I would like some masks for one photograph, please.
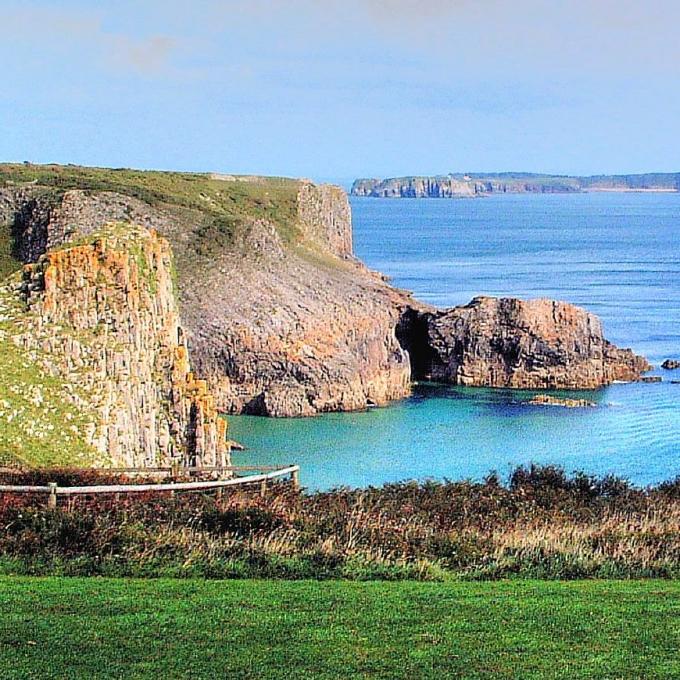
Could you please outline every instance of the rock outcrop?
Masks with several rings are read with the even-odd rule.
[[[680,369],[680,360],[668,359],[661,364],[661,368],[667,370],[673,370]]]
[[[422,315],[418,319],[420,336],[416,335],[413,344],[427,354],[421,366],[422,375],[432,380],[460,385],[534,389],[593,389],[618,381],[636,381],[651,367],[645,359],[626,349],[618,349],[604,338],[600,321],[596,316],[570,304],[543,299],[525,301],[509,298],[477,297],[464,306]]]
[[[455,174],[432,176],[417,176],[382,179],[357,179],[352,186],[352,195],[386,198],[460,198],[502,193],[566,193],[594,191],[645,191],[676,192],[680,190],[680,173],[654,173],[637,175],[597,176],[585,177],[535,174],[531,173],[476,173],[472,174]]]
[[[394,333],[403,307],[411,302],[408,295],[391,287],[352,256],[351,209],[344,190],[337,187],[301,181],[229,176],[169,175],[183,188],[180,196],[163,195],[161,199],[140,200],[139,184],[122,185],[123,171],[109,171],[105,181],[97,177],[98,186],[110,181],[115,191],[81,189],[84,169],[69,179],[68,168],[54,168],[60,188],[20,183],[0,187],[0,206],[4,206],[5,221],[11,224],[23,261],[34,261],[44,249],[97,230],[110,221],[131,221],[157,230],[172,242],[179,280],[180,313],[195,371],[206,379],[221,412],[301,417],[327,411],[355,410],[401,398],[410,394],[410,366],[408,357]],[[41,233],[40,246],[27,245],[35,231]],[[168,173],[157,173],[160,187]]]
[[[196,379],[190,368],[187,346],[179,321],[170,244],[154,232],[127,223],[108,226],[84,240],[49,251],[9,280],[3,293],[7,318],[13,323],[4,331],[16,348],[17,361],[29,360],[69,389],[63,390],[64,398],[89,415],[82,431],[77,433],[92,451],[95,462],[126,466],[150,466],[175,463],[198,465],[228,465],[229,453],[226,438],[226,421],[220,418],[205,381]]]
[[[528,403],[532,405],[549,406],[556,406],[566,408],[593,408],[597,406],[597,403],[584,399],[580,399],[562,398],[544,394],[538,394],[532,398]]]
[[[297,196],[298,213],[304,235],[312,241],[323,245],[334,254],[342,258],[352,257],[353,253],[351,215],[349,204],[345,193],[340,187],[332,185],[316,185],[311,182],[302,181]]]

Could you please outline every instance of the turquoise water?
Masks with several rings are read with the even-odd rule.
[[[579,194],[575,195],[524,195],[455,200],[407,200],[353,199],[355,252],[371,267],[391,276],[395,285],[412,290],[418,298],[443,306],[465,303],[478,294],[557,298],[580,304],[602,317],[607,336],[619,345],[632,347],[658,365],[663,359],[680,355],[680,194]],[[303,483],[310,488],[369,485],[405,479],[482,477],[493,468],[503,474],[521,462],[557,463],[570,470],[618,474],[642,485],[680,475],[680,384],[670,384],[671,379],[680,380],[680,373],[655,371],[666,379],[662,384],[615,385],[583,396],[598,403],[597,409],[573,409],[528,405],[531,394],[506,390],[476,389],[419,385],[413,397],[385,408],[354,414],[331,414],[309,419],[276,420],[252,417],[230,417],[231,436],[247,445],[248,451],[233,455],[236,463],[300,463]]]

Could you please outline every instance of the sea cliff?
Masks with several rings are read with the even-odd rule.
[[[454,174],[434,176],[412,176],[384,179],[356,179],[351,190],[352,195],[387,198],[460,198],[509,193],[565,193],[607,191],[617,192],[634,191],[680,192],[680,173],[654,173],[634,175],[600,175],[584,177],[576,176],[545,175],[529,173],[476,173],[472,174]]]
[[[4,362],[15,369],[3,373],[1,392],[9,394],[0,413],[0,458],[26,463],[51,463],[84,462],[139,467],[178,463],[196,465],[226,465],[229,459],[225,421],[220,418],[204,381],[196,380],[192,374],[175,298],[172,255],[168,242],[153,232],[127,223],[108,225],[92,235],[49,251],[5,281],[0,294]],[[15,374],[28,366],[33,373],[30,383]],[[55,439],[64,445],[59,451]]]
[[[358,410],[409,395],[412,380],[428,376],[441,381],[495,386],[580,388],[601,386],[617,379],[638,380],[648,364],[606,342],[596,317],[562,303],[478,300],[463,308],[436,310],[389,285],[381,275],[366,268],[352,253],[351,211],[346,194],[340,188],[304,180],[46,166],[0,165],[0,270],[11,271],[34,262],[39,268],[57,250],[91,238],[113,221],[123,230],[150,229],[166,238],[174,252],[178,306],[171,311],[185,329],[177,343],[186,347],[203,391],[214,396],[214,411],[282,416],[306,416],[328,411]],[[122,328],[127,322],[122,311],[116,324]],[[134,456],[144,458],[144,446]]]
[[[102,170],[77,168],[5,166],[5,187],[0,189],[0,218],[3,212],[14,244],[4,266],[10,268],[35,259],[47,249],[92,232],[111,221],[129,221],[155,229],[169,240],[175,253],[181,318],[196,374],[206,379],[220,411],[278,416],[304,416],[326,411],[354,410],[404,397],[410,393],[410,364],[394,333],[401,311],[411,297],[389,286],[380,275],[370,271],[352,255],[351,212],[345,191],[337,187],[287,179]]]

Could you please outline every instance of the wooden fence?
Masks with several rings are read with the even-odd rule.
[[[215,479],[204,481],[178,482],[147,484],[122,484],[60,487],[57,483],[51,482],[44,486],[30,486],[0,485],[0,493],[37,494],[48,494],[48,507],[57,507],[57,500],[59,496],[71,497],[77,495],[116,494],[149,492],[160,492],[201,491],[216,490],[220,495],[224,488],[228,487],[258,484],[262,495],[266,494],[267,484],[270,480],[289,477],[295,489],[299,488],[299,465],[293,465],[285,467],[265,466],[232,466],[216,468],[180,468],[181,472],[221,473],[226,472],[233,474],[243,471],[266,470],[262,473],[243,476],[233,476],[227,479]],[[130,474],[174,474],[175,468],[120,468],[101,470],[107,472],[116,472]]]

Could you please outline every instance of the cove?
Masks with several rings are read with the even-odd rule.
[[[413,291],[416,297],[444,307],[467,302],[477,294],[556,298],[580,305],[601,316],[608,337],[621,346],[629,346],[657,365],[665,358],[680,357],[680,248],[676,234],[680,220],[680,194],[609,194],[523,195],[472,199],[353,199],[355,253],[369,266],[391,276],[394,284]],[[248,451],[234,453],[235,464],[296,462],[302,466],[302,484],[312,489],[374,485],[406,479],[480,478],[493,469],[504,475],[514,466],[531,462],[560,464],[567,469],[623,476],[640,485],[659,481],[680,474],[680,383],[680,372],[657,371],[664,383],[615,385],[595,392],[561,394],[597,402],[597,408],[573,409],[527,404],[533,393],[417,384],[412,397],[384,408],[357,413],[329,414],[309,419],[272,419],[231,415],[229,436],[247,445]]]

